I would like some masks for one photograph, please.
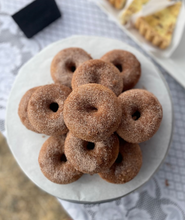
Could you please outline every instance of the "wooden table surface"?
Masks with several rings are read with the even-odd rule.
[[[43,220],[41,219],[48,220],[72,220],[63,209],[59,203],[56,198],[48,194],[41,190],[36,186],[27,178],[19,167],[10,151],[5,139],[0,132],[0,220]]]

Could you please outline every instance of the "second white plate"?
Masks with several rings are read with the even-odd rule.
[[[126,34],[130,37],[144,50],[159,64],[172,76],[175,80],[185,88],[185,71],[184,73],[185,67],[185,49],[184,51],[185,45],[185,28],[180,42],[178,46],[175,50],[171,56],[172,57],[167,58],[160,56],[160,57],[151,52],[146,50],[134,34],[134,32],[124,27],[120,22],[118,18],[119,11],[115,9],[111,6],[107,0],[91,0],[93,1],[107,14],[109,18],[115,22]],[[183,4],[185,4],[183,0],[182,2]],[[184,9],[185,7],[184,5],[183,5]]]

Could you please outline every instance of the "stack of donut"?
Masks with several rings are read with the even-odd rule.
[[[43,145],[40,151],[38,160],[42,172],[50,181],[60,184],[67,184],[75,181],[80,178],[83,174],[93,174],[98,173],[100,177],[109,182],[118,184],[122,184],[127,182],[134,178],[138,173],[142,164],[142,155],[139,143],[149,140],[155,134],[159,127],[163,116],[161,105],[156,97],[151,93],[142,89],[132,89],[137,83],[141,75],[141,69],[140,64],[136,57],[130,52],[121,50],[114,50],[107,53],[99,59],[92,59],[87,52],[80,48],[68,48],[59,52],[54,58],[51,64],[51,75],[54,83],[33,88],[27,91],[22,98],[19,105],[18,114],[23,124],[28,129],[32,131],[50,136]]]

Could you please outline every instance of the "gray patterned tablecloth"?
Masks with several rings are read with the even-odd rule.
[[[180,220],[185,219],[185,91],[174,79],[170,77],[166,71],[156,64],[165,77],[170,88],[173,101],[175,116],[175,123],[173,139],[169,152],[163,164],[159,170],[150,181],[138,190],[121,199],[108,203],[91,205],[77,204],[71,203],[64,201],[60,201],[64,207],[75,220],[119,220],[123,219],[144,220],[152,219],[160,220],[164,219],[169,220]],[[111,21],[109,21],[106,15],[94,4],[86,0],[58,0],[57,3],[62,13],[62,18],[53,23],[33,38],[28,40],[19,29],[10,16],[31,1],[27,0],[0,0],[0,129],[5,135],[5,130],[4,123],[7,99],[11,88],[19,68],[33,56],[46,46],[51,43],[58,40],[75,34],[104,36],[121,40],[135,47],[147,56],[147,54],[139,47],[122,31]]]

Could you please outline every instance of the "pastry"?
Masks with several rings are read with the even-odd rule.
[[[133,179],[138,173],[139,172],[142,165],[142,155],[140,147],[138,144],[134,144],[128,143],[123,140],[120,139],[120,143],[119,152],[118,156],[115,162],[110,168],[105,171],[101,173],[99,173],[99,176],[105,180],[111,183],[119,184],[123,184]]]
[[[141,89],[135,89],[124,92],[118,98],[119,102],[121,103],[122,109],[122,120],[119,127],[117,131],[118,135],[121,137],[126,141],[130,143],[140,143],[149,140],[157,131],[159,127],[162,120],[163,114],[162,107],[157,98],[151,93],[145,90]]]
[[[147,3],[150,0],[133,0],[129,6],[121,12],[120,17],[120,22],[124,25],[129,21],[132,16],[133,15],[138,12],[141,11],[143,5]]]
[[[139,30],[140,34],[144,36],[146,40],[152,43],[153,45],[158,47],[162,49],[166,49],[170,44],[172,39],[173,33],[177,20],[178,16],[181,6],[181,2],[177,2],[177,3],[151,15],[144,17],[139,17],[136,22],[135,27]]]
[[[78,67],[76,71],[74,72],[72,80],[72,88],[74,89],[84,84],[95,83],[100,84],[110,89],[118,96],[123,90],[123,80],[121,75],[118,69],[113,65],[111,63],[100,60],[89,60],[84,63]]]
[[[68,95],[70,94],[71,90],[70,88],[63,85],[57,84],[49,84],[51,85],[46,85],[42,86],[35,91],[32,95],[29,101],[28,106],[28,117],[31,123],[37,131],[44,134],[53,136],[54,135],[61,135],[67,133],[68,130],[64,122],[63,115],[63,110],[64,102]]]
[[[31,96],[35,90],[39,88],[40,87],[35,87],[31,89],[26,92],[22,98],[19,104],[18,113],[19,116],[21,121],[26,128],[32,131],[39,133],[33,126],[30,122],[29,118],[28,117],[27,110],[29,101],[31,97]]]
[[[53,137],[51,137],[46,140],[43,145],[40,151],[38,160],[39,162],[40,168],[45,177],[51,181],[58,184],[68,184],[73,182],[80,178],[83,174],[75,169],[67,159],[64,153],[64,149],[65,135],[61,136]]]
[[[92,59],[90,55],[87,52],[80,48],[72,47],[73,48],[69,48],[61,50],[60,52],[56,54],[52,61],[50,69],[52,78],[53,79],[55,83],[60,83],[69,87],[71,87],[71,82],[73,74],[78,67],[80,65],[84,62],[90,59]]]
[[[126,0],[109,0],[109,1],[113,6],[114,7],[117,9],[121,9],[125,6]]]
[[[132,88],[136,85],[140,78],[141,74],[141,67],[140,63],[136,57],[131,53],[127,51],[121,50],[112,50],[101,57],[101,59],[107,62],[109,62],[116,66],[118,68],[123,79],[123,91],[125,91]]]
[[[97,142],[105,140],[113,134],[117,129],[120,123],[122,115],[121,104],[115,94],[109,89],[99,84],[95,84],[91,83],[93,84],[88,84],[80,86],[73,90],[66,100],[64,104],[64,120],[66,125],[72,134],[77,137],[81,139],[85,140],[89,142]]]
[[[87,173],[92,174],[100,172],[109,168],[115,161],[118,155],[119,151],[119,140],[116,134],[111,135],[110,137],[103,141],[98,142],[94,143],[85,141],[76,137],[71,133],[69,132],[66,139],[64,148],[67,159],[75,168],[83,173]]]

